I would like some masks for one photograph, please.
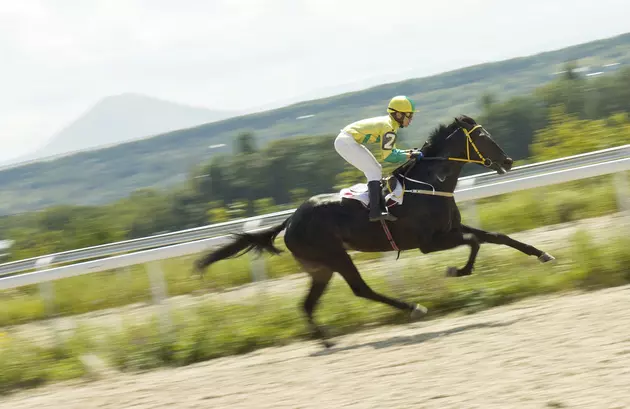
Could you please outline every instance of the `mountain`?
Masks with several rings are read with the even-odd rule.
[[[166,101],[143,95],[130,93],[120,95],[105,97],[87,112],[51,138],[48,143],[28,156],[29,159],[71,154],[75,152],[110,146],[175,130],[213,122],[236,115],[236,112],[218,111],[184,105]]]
[[[484,93],[491,92],[502,101],[517,95],[528,94],[537,87],[554,79],[567,61],[577,61],[585,75],[609,72],[630,64],[630,32],[623,35],[529,56],[473,66],[426,77],[385,84],[354,92],[349,92],[331,97],[302,102],[272,110],[234,117],[185,129],[181,129],[103,149],[80,153],[54,160],[9,168],[0,171],[0,214],[29,211],[57,204],[102,204],[127,196],[136,189],[144,187],[164,188],[184,181],[193,167],[209,160],[218,153],[229,153],[237,134],[246,131],[253,131],[259,145],[294,136],[334,134],[347,123],[356,119],[385,113],[384,108],[392,95],[405,94],[413,98],[421,112],[415,116],[412,127],[401,132],[401,147],[419,146],[431,128],[459,114],[478,115],[480,111],[479,101]],[[331,145],[330,155],[336,155]]]

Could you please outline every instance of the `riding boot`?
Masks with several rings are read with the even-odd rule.
[[[378,221],[383,220],[394,221],[398,219],[389,213],[388,211],[381,206],[383,199],[381,193],[381,188],[380,181],[368,181],[369,199],[369,203],[370,207],[369,212],[369,217],[370,221]]]

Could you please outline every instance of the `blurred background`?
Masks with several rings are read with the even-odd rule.
[[[340,128],[358,119],[385,114],[391,96],[408,95],[420,111],[409,128],[402,130],[398,148],[420,147],[434,128],[460,114],[473,116],[520,166],[608,149],[627,161],[630,138],[630,42],[625,1],[443,1],[439,2],[294,0],[290,1],[112,1],[0,1],[0,276],[0,377],[0,393],[62,380],[90,378],[100,366],[122,371],[188,364],[308,337],[298,304],[307,289],[306,277],[287,252],[273,257],[245,256],[214,266],[203,279],[191,275],[192,263],[201,254],[198,248],[181,255],[107,269],[78,276],[13,286],[17,276],[166,246],[162,235],[200,227],[201,231],[167,244],[184,243],[244,231],[244,218],[292,210],[308,197],[364,182],[364,176],[336,154],[332,143]],[[628,169],[462,202],[463,220],[484,229],[509,233],[555,255],[559,262],[548,268],[504,248],[482,248],[473,278],[463,283],[444,279],[446,265],[464,265],[467,248],[430,255],[404,253],[395,265],[391,254],[351,254],[373,287],[397,296],[422,300],[436,316],[459,311],[472,312],[543,293],[624,285],[630,282],[630,248],[627,236]],[[344,282],[337,281],[323,299],[319,320],[331,326],[333,335],[347,334],[365,325],[401,322],[391,309],[354,298]],[[467,164],[462,176],[478,175],[487,169]],[[110,250],[102,246],[135,239],[142,242]],[[98,248],[64,258],[45,255]],[[281,236],[275,243],[285,250]]]

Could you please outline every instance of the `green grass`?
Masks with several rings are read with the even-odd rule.
[[[79,314],[136,303],[153,302],[146,265],[136,265],[128,268],[115,271],[107,271],[54,281],[54,311],[56,316],[65,316]],[[220,291],[252,282],[249,254],[239,258],[226,260],[209,270],[202,281],[196,276],[191,275],[191,267],[195,257],[184,257],[166,260],[161,263],[167,285],[168,296],[205,293],[211,291]],[[38,287],[33,285],[0,292],[0,326],[22,324],[35,320],[47,318],[47,312]],[[300,272],[299,267],[282,242],[278,240],[277,246],[284,251],[280,256],[266,257],[266,268],[268,277],[277,278]],[[380,258],[379,253],[354,255],[355,260],[364,261]]]
[[[606,215],[617,211],[616,193],[612,174],[598,177],[555,185],[515,192],[504,195],[482,199],[477,202],[479,218],[484,229],[500,231],[507,233],[528,230],[539,227]],[[627,177],[630,172],[625,172]]]
[[[0,392],[6,393],[19,388],[32,387],[46,383],[83,377],[90,373],[81,358],[86,353],[94,354],[118,371],[143,371],[165,366],[180,366],[224,356],[244,353],[268,346],[285,344],[307,338],[305,322],[298,307],[304,292],[279,297],[259,293],[247,302],[236,304],[206,301],[172,311],[172,332],[161,334],[159,322],[126,322],[118,329],[80,327],[73,336],[61,339],[55,347],[38,346],[9,334],[0,334]],[[596,244],[586,232],[581,231],[573,236],[570,247],[555,254],[559,258],[555,264],[541,264],[535,259],[511,252],[488,252],[478,261],[475,275],[465,278],[445,278],[438,267],[448,260],[447,256],[427,257],[421,265],[412,264],[411,259],[403,260],[405,267],[394,279],[383,276],[371,276],[368,280],[372,287],[382,292],[422,303],[430,308],[429,319],[455,312],[470,313],[537,295],[579,290],[592,290],[630,283],[630,237],[620,237]],[[407,316],[386,306],[355,297],[342,280],[334,280],[330,290],[325,294],[317,314],[318,321],[326,326],[333,336],[349,333],[368,325],[407,323]]]
[[[477,210],[483,229],[508,233],[527,230],[543,226],[610,214],[617,211],[616,199],[612,176],[608,175],[554,186],[527,190],[477,201]],[[124,270],[103,272],[54,281],[54,311],[57,316],[73,315],[136,303],[152,302],[146,265],[136,265]],[[168,296],[218,291],[252,282],[249,254],[239,258],[222,261],[208,270],[204,281],[190,274],[194,257],[185,257],[163,261],[162,266],[167,284]],[[37,286],[28,286],[0,293],[0,326],[13,325],[46,318],[46,309]],[[300,268],[286,250],[281,256],[265,257],[267,275],[271,278],[277,278],[300,272]],[[371,261],[381,257],[381,253],[363,253],[352,255],[356,262]],[[467,222],[470,213],[465,203],[462,207],[463,221]],[[276,246],[285,250],[282,239],[276,239]]]

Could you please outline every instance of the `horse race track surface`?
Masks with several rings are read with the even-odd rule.
[[[314,342],[297,343],[286,347],[265,349],[246,355],[219,359],[187,367],[134,375],[115,375],[93,383],[68,386],[54,385],[4,398],[0,407],[16,409],[75,408],[334,408],[342,407],[390,408],[625,408],[630,406],[630,286],[583,294],[537,298],[467,316],[453,317],[401,326],[379,328],[340,338],[336,347],[326,353]]]

